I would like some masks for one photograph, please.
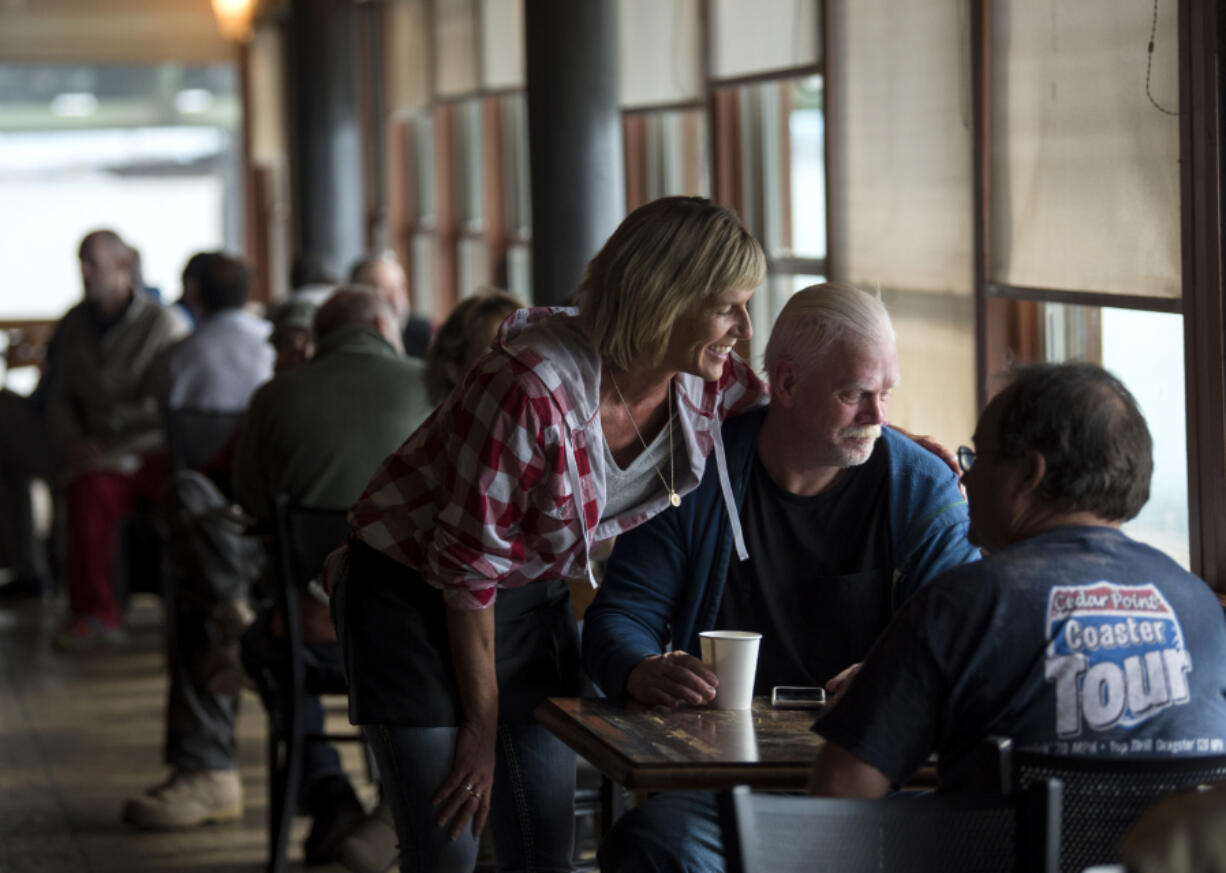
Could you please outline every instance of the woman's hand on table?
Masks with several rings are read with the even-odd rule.
[[[496,722],[487,726],[464,723],[459,728],[451,772],[432,800],[438,811],[436,821],[441,828],[450,824],[449,835],[453,841],[458,838],[471,820],[473,836],[478,836],[484,828],[490,809],[490,795],[494,778],[497,726]]]
[[[710,702],[715,696],[718,678],[702,661],[685,652],[676,651],[644,658],[630,673],[627,680],[627,693],[643,704],[671,707],[686,704],[700,705]]]

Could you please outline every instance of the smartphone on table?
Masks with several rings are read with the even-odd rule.
[[[826,692],[824,688],[816,686],[774,686],[771,695],[771,704],[774,709],[818,709],[826,704]]]

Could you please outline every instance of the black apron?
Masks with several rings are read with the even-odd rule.
[[[451,658],[442,591],[426,583],[419,574],[355,538],[348,548],[347,567],[334,587],[332,605],[343,664],[349,684],[349,714],[352,723],[427,727],[460,725],[463,714]],[[499,589],[495,603],[496,662],[500,722],[514,724],[531,723],[533,709],[548,696],[575,696],[580,692],[581,672],[578,630],[565,581],[553,579],[533,582],[521,588]]]

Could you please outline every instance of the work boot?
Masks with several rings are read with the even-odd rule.
[[[127,801],[122,814],[122,821],[140,828],[161,830],[191,828],[206,824],[239,820],[243,811],[243,797],[241,781],[237,770],[201,770],[197,771],[175,771],[167,781],[148,790],[144,795]]]

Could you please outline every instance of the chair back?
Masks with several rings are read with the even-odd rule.
[[[1059,779],[1064,787],[1062,823],[1061,870],[1076,873],[1090,866],[1120,863],[1119,843],[1125,834],[1142,815],[1161,798],[1180,791],[1226,781],[1226,756],[1143,758],[1117,758],[1050,755],[1013,749],[1009,740],[998,740],[1012,782],[1012,786],[1023,790],[1043,780]]]
[[[941,795],[860,800],[754,793],[743,787],[721,794],[721,822],[730,873],[877,873],[923,873],[954,870],[988,873],[1022,871],[1054,873],[1058,865],[1060,787],[1055,782],[1013,795]]]
[[[172,470],[199,470],[220,453],[234,434],[243,416],[244,411],[222,412],[190,408],[169,409],[166,414],[166,427],[168,447],[171,458]]]
[[[348,510],[344,508],[318,508],[295,505],[287,494],[278,494],[274,499],[274,528],[280,572],[283,584],[283,592],[290,589],[305,593],[311,580],[317,578],[328,555],[345,542],[349,529],[347,519]]]
[[[280,660],[265,665],[256,678],[269,718],[268,742],[269,790],[269,844],[268,873],[283,873],[294,808],[302,785],[304,749],[308,744],[323,742],[363,742],[361,733],[307,733],[303,718],[307,695],[346,694],[345,678],[324,659],[308,658],[300,619],[302,598],[311,598],[310,581],[318,577],[328,553],[344,543],[348,530],[346,508],[312,508],[296,505],[286,493],[273,498],[273,535],[279,583],[279,601],[285,618]]]

